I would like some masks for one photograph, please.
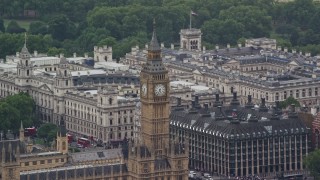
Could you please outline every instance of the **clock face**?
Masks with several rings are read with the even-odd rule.
[[[155,86],[155,90],[154,91],[156,96],[164,96],[166,92],[166,87],[162,84],[158,84]]]
[[[141,88],[142,94],[144,97],[147,93],[147,85],[145,84],[143,84]]]

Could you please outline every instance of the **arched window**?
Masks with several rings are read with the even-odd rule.
[[[67,70],[64,71],[64,76],[67,76]]]
[[[29,70],[27,70],[27,76],[29,76]]]
[[[25,61],[26,66],[28,66],[28,60]]]
[[[112,104],[113,99],[111,98],[109,98],[109,105],[113,105]]]
[[[66,141],[62,142],[62,150],[66,150],[66,142],[64,142]]]
[[[104,59],[105,59],[106,62],[108,59],[108,57],[106,55]]]

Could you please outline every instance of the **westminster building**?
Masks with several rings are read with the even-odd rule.
[[[191,109],[185,110],[180,104],[180,98],[176,106],[171,113],[171,134],[172,138],[178,138],[182,139],[187,136],[190,137],[189,144],[189,168],[227,176],[243,176],[257,174],[276,173],[294,171],[298,171],[304,169],[303,162],[303,158],[310,152],[311,132],[298,117],[293,106],[288,114],[282,114],[279,108],[279,103],[270,111],[265,105],[265,99],[262,99],[260,107],[254,107],[251,101],[251,97],[249,94],[247,103],[245,107],[240,107],[235,92],[230,106],[221,106],[219,99],[219,94],[216,95],[215,107],[211,108],[206,104],[201,107],[196,97]]]

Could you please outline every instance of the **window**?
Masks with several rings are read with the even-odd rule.
[[[37,161],[33,161],[32,163],[33,165],[37,165]]]
[[[53,160],[49,159],[46,161],[50,164],[53,162],[51,161]]]
[[[62,150],[66,150],[66,142],[62,142]]]
[[[29,162],[25,162],[25,166],[29,166]]]
[[[64,162],[64,158],[61,158],[61,162]]]
[[[309,88],[308,95],[311,96],[312,96],[312,90],[313,89]]]
[[[42,160],[41,159],[40,164],[45,164],[45,162],[46,161]]]
[[[110,120],[110,125],[112,125],[112,120]]]

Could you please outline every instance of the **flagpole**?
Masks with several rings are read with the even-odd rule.
[[[190,20],[189,29],[191,29],[191,21],[192,11],[190,11]]]

